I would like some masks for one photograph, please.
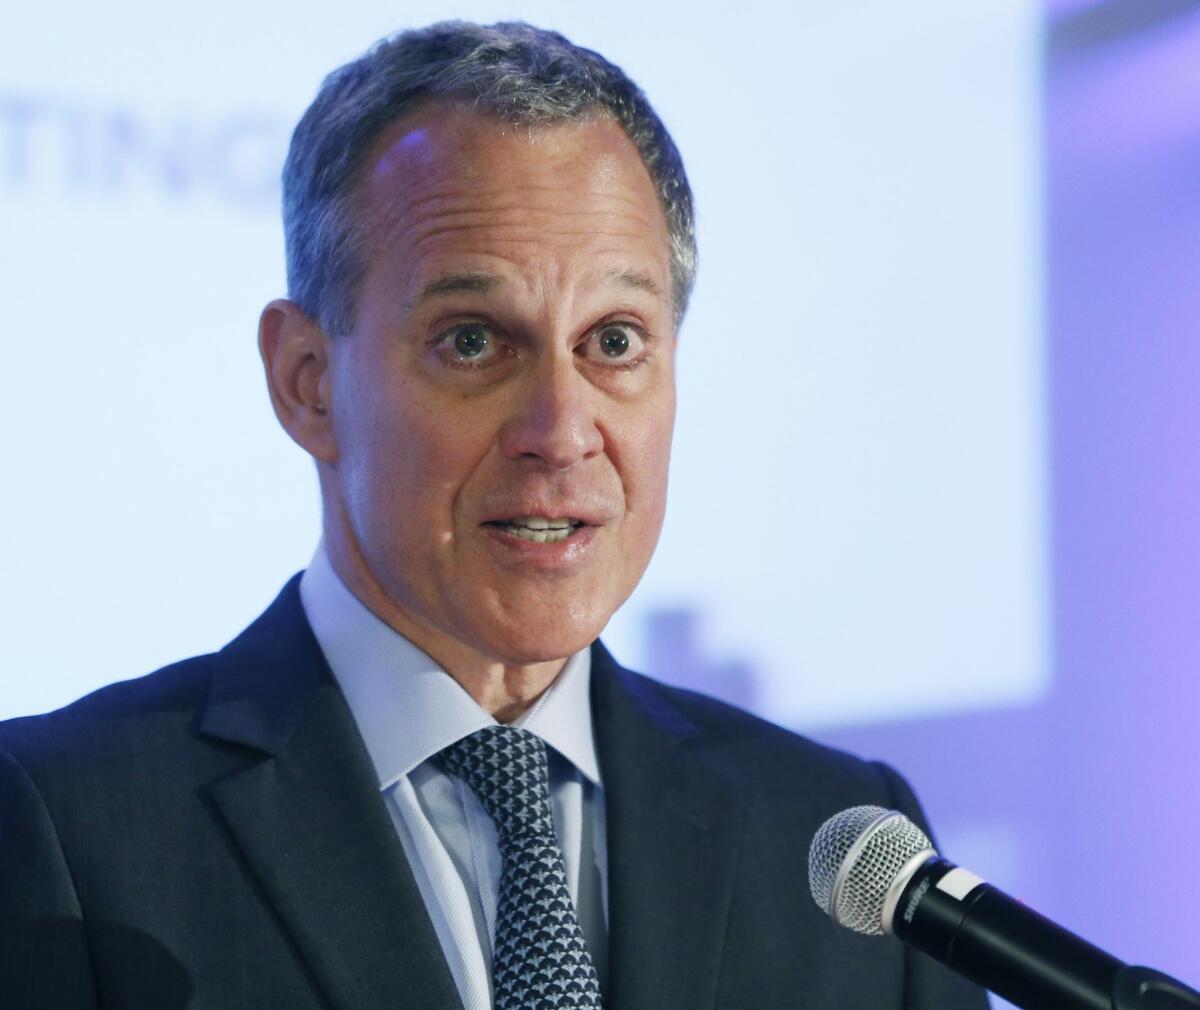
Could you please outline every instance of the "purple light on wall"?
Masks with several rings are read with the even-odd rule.
[[[1200,857],[1200,466],[1200,9],[1194,0],[1130,0],[1090,3],[1049,2],[1046,80],[1047,309],[1055,684],[1047,700],[1033,707],[824,733],[832,742],[895,762],[917,783],[947,852],[1122,959],[1145,963],[1200,984]]]
[[[1200,892],[1198,783],[1200,779],[1200,365],[1200,34],[1200,15],[1194,3],[1127,3],[1141,16],[1137,30],[1122,37],[1060,29],[1051,51],[1047,124],[1050,204],[1050,304],[1058,682],[1054,705],[1059,738],[1059,808],[1073,845],[1060,864],[1064,907],[1117,954],[1170,970],[1194,982],[1200,978],[1200,931],[1194,918]]]

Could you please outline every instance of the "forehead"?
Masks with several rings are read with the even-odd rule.
[[[667,225],[652,180],[632,142],[611,118],[599,116],[541,127],[514,126],[454,103],[432,102],[389,127],[379,140],[366,167],[357,203],[366,226],[369,269],[381,260],[406,269],[414,284],[450,259],[493,259],[549,269],[605,272],[624,269],[656,274],[665,291],[669,282]]]

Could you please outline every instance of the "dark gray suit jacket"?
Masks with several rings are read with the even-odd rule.
[[[451,1010],[460,1006],[453,981],[379,790],[363,743],[304,617],[295,578],[255,623],[219,653],[186,660],[139,680],[109,686],[56,713],[0,723],[0,1009],[77,1010],[89,1007],[336,1010]],[[714,701],[655,683],[621,668],[598,642],[593,651],[593,704],[609,834],[610,983],[605,1002],[611,1010],[901,1010],[980,1010],[983,995],[890,939],[862,939],[832,925],[807,895],[806,845],[824,818],[849,805],[870,802],[920,815],[908,787],[889,769],[834,752]]]

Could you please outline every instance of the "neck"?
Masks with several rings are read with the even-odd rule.
[[[377,617],[431,657],[486,711],[500,723],[510,723],[526,712],[551,685],[566,664],[566,658],[524,664],[509,662],[485,655],[466,644],[416,619],[392,599],[380,584],[352,539],[340,536],[326,522],[324,541],[331,565],[347,589]]]

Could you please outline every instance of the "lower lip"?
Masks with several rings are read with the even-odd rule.
[[[580,526],[571,536],[559,541],[540,543],[524,539],[508,533],[501,527],[484,525],[483,529],[489,542],[499,548],[509,561],[544,568],[567,568],[583,563],[591,552],[601,528],[597,526]]]

